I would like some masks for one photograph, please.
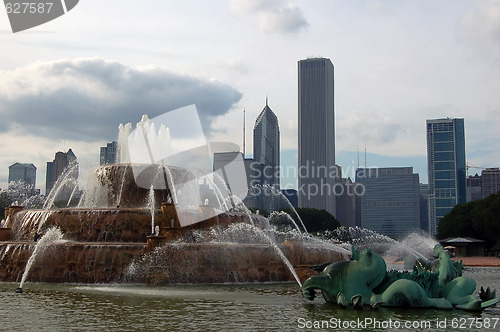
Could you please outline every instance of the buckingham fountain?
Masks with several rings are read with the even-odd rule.
[[[311,274],[309,266],[348,258],[349,251],[341,246],[314,238],[303,231],[295,230],[287,236],[274,231],[267,218],[250,212],[236,195],[232,194],[219,173],[205,176],[202,184],[211,188],[212,196],[202,199],[199,189],[200,176],[196,171],[159,162],[138,163],[132,160],[127,146],[142,138],[147,144],[141,148],[149,151],[150,161],[154,161],[151,151],[155,149],[154,141],[166,134],[168,146],[172,144],[168,128],[157,126],[144,116],[133,132],[130,125],[120,126],[119,143],[122,163],[102,166],[89,175],[86,187],[77,207],[54,208],[57,193],[68,192],[67,184],[74,184],[68,204],[77,190],[74,177],[76,165],[70,166],[48,196],[43,209],[30,209],[15,205],[7,208],[0,234],[0,281],[20,282],[20,292],[25,281],[63,283],[102,283],[119,282],[153,284],[192,283],[279,282],[296,280],[299,284]]]
[[[188,163],[214,151],[213,146],[191,149],[187,153],[158,154],[158,151],[175,150],[172,134],[164,125],[158,125],[144,116],[132,132],[130,123],[119,128],[120,163],[102,166],[90,174],[84,191],[76,207],[54,208],[59,194],[66,193],[67,205],[74,201],[78,189],[77,164],[70,165],[49,194],[42,209],[31,209],[20,206],[10,206],[0,229],[0,281],[20,282],[17,293],[22,293],[25,282],[77,283],[127,283],[152,285],[275,282],[297,281],[306,299],[314,300],[318,291],[325,300],[345,308],[361,309],[364,305],[376,310],[380,306],[449,309],[456,308],[472,311],[481,311],[500,302],[494,290],[488,289],[475,296],[476,282],[463,274],[461,262],[452,262],[448,252],[433,240],[423,246],[428,250],[433,247],[435,259],[428,259],[411,245],[401,243],[377,234],[358,236],[367,230],[343,228],[334,238],[350,237],[349,245],[309,235],[305,228],[284,212],[275,212],[268,218],[250,212],[241,200],[247,189],[243,163],[233,159],[222,170],[209,173],[176,164],[187,157]],[[376,247],[384,242],[389,243],[392,247],[411,254],[413,271],[388,270],[385,260],[376,252]],[[369,249],[355,239],[372,239]],[[270,221],[283,227],[283,220],[289,227],[274,228]],[[178,142],[185,145],[185,137]],[[196,146],[202,141],[194,139]]]

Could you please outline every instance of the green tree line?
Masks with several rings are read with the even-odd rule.
[[[500,193],[496,193],[486,198],[455,206],[452,211],[441,219],[438,226],[438,238],[442,239],[450,237],[471,237],[486,241],[486,248],[492,251],[500,251]]]

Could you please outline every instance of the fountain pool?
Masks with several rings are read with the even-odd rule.
[[[460,329],[452,328],[452,323],[492,322],[500,317],[500,307],[493,307],[479,313],[473,313],[455,310],[449,311],[424,309],[382,308],[376,311],[345,310],[323,301],[310,302],[303,298],[299,289],[295,283],[278,283],[156,286],[108,284],[104,285],[60,284],[32,283],[28,292],[21,295],[13,292],[17,284],[0,282],[0,301],[10,304],[0,310],[1,329],[10,331],[29,330],[66,331],[70,330],[87,331],[105,330],[110,331],[164,330],[173,331],[183,330],[228,331],[300,331],[321,330],[346,331],[351,329],[326,328],[322,329],[301,328],[302,324],[337,320],[346,322],[371,320],[381,322],[393,322],[417,324],[430,322],[431,328],[384,328],[364,327],[364,331],[455,331]],[[464,274],[476,279],[479,285],[487,284],[500,290],[500,268],[486,267],[465,268]],[[498,323],[495,328],[463,328],[464,331],[498,331]],[[436,328],[437,323],[446,321],[446,328]]]

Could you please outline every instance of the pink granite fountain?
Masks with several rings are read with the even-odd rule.
[[[309,266],[345,258],[348,251],[339,246],[316,239],[306,233],[293,233],[290,237],[275,233],[266,218],[249,212],[242,203],[232,199],[229,208],[227,201],[219,200],[210,204],[180,205],[176,193],[174,179],[181,179],[185,182],[195,175],[185,168],[158,164],[138,165],[129,161],[124,163],[102,166],[89,176],[89,182],[77,207],[55,208],[52,204],[55,198],[48,198],[49,204],[43,209],[28,209],[18,206],[12,206],[6,209],[6,218],[0,231],[0,280],[16,282],[97,283],[123,282],[157,284],[185,283],[280,282],[296,280],[299,284],[309,276]],[[147,187],[137,184],[155,180],[160,177],[165,185]],[[47,233],[53,234],[55,229],[61,236],[50,241],[41,241]],[[140,179],[134,171],[141,168]]]

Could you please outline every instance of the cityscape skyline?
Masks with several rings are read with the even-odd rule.
[[[385,1],[345,2],[324,2],[313,5],[306,1],[290,1],[254,2],[233,0],[180,4],[160,3],[152,10],[131,2],[120,3],[120,9],[111,20],[105,13],[117,9],[114,2],[102,4],[84,3],[63,17],[26,32],[11,34],[6,13],[0,11],[0,42],[9,52],[0,53],[0,111],[3,121],[0,131],[0,189],[7,186],[8,166],[15,162],[32,163],[38,168],[37,187],[43,189],[45,165],[56,151],[66,151],[70,147],[78,155],[82,170],[99,165],[99,147],[117,139],[119,123],[137,122],[145,112],[152,117],[179,106],[194,102],[201,103],[211,139],[241,143],[241,112],[246,109],[248,118],[254,119],[261,110],[262,97],[268,95],[280,121],[281,133],[282,167],[297,165],[297,101],[296,62],[300,59],[321,56],[331,58],[336,68],[336,160],[345,168],[356,169],[359,149],[362,166],[366,144],[369,167],[413,166],[422,182],[426,181],[426,150],[424,124],[426,119],[449,117],[465,118],[467,122],[466,152],[469,164],[482,167],[495,167],[500,164],[500,155],[494,142],[499,140],[500,102],[496,96],[500,86],[498,59],[500,45],[496,42],[500,27],[495,15],[500,12],[500,5],[494,1],[457,1],[453,2],[413,1],[398,3]],[[136,25],[132,34],[126,22],[136,19],[147,21],[153,29]],[[89,16],[95,17],[95,24],[88,26]],[[250,143],[246,152],[252,155]],[[201,10],[193,13],[193,5]]]
[[[355,179],[357,170],[364,168],[383,168],[406,167],[416,168],[411,163],[399,162],[394,162],[394,160],[398,160],[398,158],[394,158],[384,164],[377,164],[375,163],[367,164],[367,156],[371,159],[375,158],[377,161],[377,156],[365,151],[361,153],[358,149],[357,154],[357,164],[354,164],[355,160],[352,160],[351,165],[337,164],[339,166],[343,168],[343,177],[348,178]],[[95,164],[95,166],[107,164],[103,161],[104,155],[108,155],[108,150],[111,157],[116,157],[117,150],[118,146],[116,141],[105,143],[107,147],[99,147],[100,152],[96,154],[99,161]],[[283,178],[289,177],[289,174],[295,175],[295,181],[298,181],[297,173],[301,166],[287,164],[282,166],[278,166],[281,175],[280,179],[283,184]],[[499,167],[496,165],[492,165],[485,167],[479,167],[470,165],[466,158],[467,177],[469,174],[469,169],[483,170]],[[414,172],[418,175],[420,175],[420,183],[428,185],[428,174],[425,172]],[[288,181],[286,185],[281,185],[283,189],[297,189],[299,185],[291,185]],[[46,181],[41,184],[37,180],[36,188],[42,189],[48,185]],[[259,116],[256,120],[257,122],[267,108],[275,115],[270,109],[267,104],[267,96],[266,99],[266,105]],[[476,175],[481,174],[481,171],[472,171],[470,175]],[[40,174],[45,180],[46,170],[42,167],[41,171],[45,174]],[[343,156],[340,160],[346,160],[345,151],[340,152]],[[427,119],[426,122],[443,120],[445,119]],[[425,168],[429,167],[427,155],[425,161]],[[54,154],[65,154],[63,151],[59,151]],[[15,161],[14,164],[19,163],[19,161]],[[4,188],[7,188],[7,181]],[[46,162],[47,166],[51,162]],[[351,158],[352,156],[354,152],[351,152]],[[420,165],[421,169],[424,165]],[[384,156],[378,156],[380,157],[385,158]],[[72,154],[71,148],[69,150]],[[251,158],[254,158],[252,154]],[[1,186],[0,189],[4,189]]]

